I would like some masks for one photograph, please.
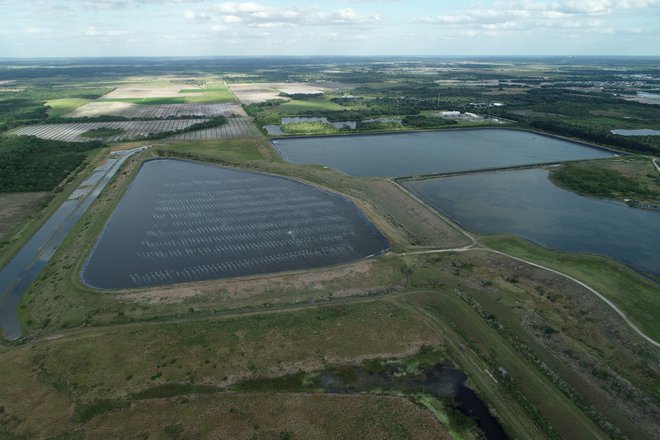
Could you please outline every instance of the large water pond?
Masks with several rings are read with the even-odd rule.
[[[176,160],[163,159],[146,162],[119,203],[88,260],[82,274],[84,282],[96,288],[121,289],[309,268],[342,263],[380,253],[389,246],[385,238],[350,201],[340,196],[289,179]]]
[[[302,164],[321,164],[354,176],[384,177],[453,172],[476,169],[543,163],[559,161],[600,158],[614,156],[610,152],[563,140],[530,132],[506,129],[473,129],[379,135],[281,139],[273,140],[273,144],[286,161]]]
[[[451,217],[472,231],[482,234],[514,234],[534,241],[547,247],[558,250],[601,254],[626,263],[642,271],[660,275],[660,260],[657,247],[660,234],[660,213],[630,207],[622,203],[584,197],[557,187],[548,178],[548,171],[540,169],[492,172],[405,183],[405,186],[437,209]]]

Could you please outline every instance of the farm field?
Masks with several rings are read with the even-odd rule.
[[[229,87],[243,105],[248,105],[276,99],[291,99],[281,95],[281,93],[290,94],[319,94],[324,92],[324,88],[318,87],[303,83],[237,83],[233,84],[229,84]]]
[[[175,141],[191,141],[195,140],[199,141],[244,138],[261,136],[261,132],[249,119],[240,117],[236,118],[227,118],[227,123],[221,126],[208,129],[197,130],[172,136],[167,139]]]
[[[87,117],[91,118],[101,116],[117,116],[134,119],[173,118],[184,116],[210,117],[223,115],[228,117],[235,114],[240,115],[244,115],[243,109],[239,106],[235,104],[222,103],[218,104],[167,104],[150,106],[135,104],[128,102],[101,102],[97,101],[84,105],[69,113],[62,116],[68,118],[80,118]]]
[[[233,103],[237,102],[230,90],[225,86],[224,82],[186,79],[173,79],[165,80],[161,78],[153,81],[145,81],[127,85],[121,85],[111,92],[103,96],[98,100],[109,102],[123,102],[149,105],[172,104],[202,104]],[[203,86],[199,85],[184,84],[183,81],[203,82]]]
[[[10,134],[21,135],[36,136],[45,139],[74,142],[79,142],[88,141],[94,138],[82,136],[85,132],[101,128],[106,128],[123,130],[123,133],[102,139],[106,141],[113,142],[139,139],[148,135],[170,131],[184,129],[194,124],[204,122],[204,119],[179,119],[173,120],[133,121],[105,122],[81,123],[49,124],[43,124],[23,127],[13,130]]]
[[[123,99],[151,99],[160,98],[183,97],[194,95],[195,92],[180,92],[185,89],[198,91],[203,89],[198,87],[162,82],[156,85],[141,84],[127,85],[121,85],[111,92],[101,97],[102,100]]]

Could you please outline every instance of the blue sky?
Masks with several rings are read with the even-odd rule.
[[[254,2],[205,0],[0,0],[0,57],[146,56],[286,55],[660,55],[660,0],[466,0],[462,1],[398,0],[328,0],[324,1],[264,0]]]

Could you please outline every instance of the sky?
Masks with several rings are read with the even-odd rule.
[[[315,1],[286,0],[236,1],[198,0],[0,0],[0,57],[177,56],[197,56],[342,55],[353,56],[420,55],[455,56],[631,55],[660,56],[660,0],[337,0]]]

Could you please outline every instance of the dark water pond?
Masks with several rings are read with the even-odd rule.
[[[402,374],[402,369],[396,364],[385,365],[382,370],[376,373],[368,371],[360,367],[352,367],[344,368],[340,375],[335,372],[326,372],[320,376],[321,384],[325,390],[337,393],[349,393],[361,390],[376,389],[388,389],[401,391],[409,393],[423,392],[441,400],[449,398],[453,399],[456,409],[466,416],[474,420],[487,439],[504,439],[508,437],[497,419],[490,414],[488,408],[475,392],[466,385],[467,376],[461,371],[439,364],[432,366],[422,367],[417,374]],[[350,381],[345,380],[349,377]]]
[[[544,163],[559,161],[611,157],[612,153],[576,143],[525,131],[504,129],[473,129],[360,136],[347,136],[272,140],[273,144],[286,161],[295,163],[324,165],[354,176],[379,176],[384,177],[451,172],[475,169]]]
[[[660,213],[630,207],[622,203],[584,197],[557,187],[548,178],[548,170],[535,169],[515,171],[491,172],[405,183],[406,187],[433,206],[473,231],[482,234],[495,234],[506,233],[521,236],[555,250],[595,253],[607,256],[626,263],[642,271],[660,275],[660,260],[657,247],[660,239]]]
[[[341,263],[377,254],[389,246],[386,239],[351,202],[340,196],[289,179],[176,160],[155,160],[144,163],[132,184],[119,203],[88,260],[82,273],[83,281],[94,287],[105,289],[119,289],[301,269]]]
[[[457,421],[453,413],[457,412],[472,420],[488,440],[501,440],[509,438],[500,423],[490,412],[487,406],[474,391],[466,385],[467,377],[464,373],[442,363],[420,364],[413,373],[408,365],[397,362],[384,363],[376,361],[377,367],[351,366],[330,367],[324,371],[309,374],[301,373],[275,378],[261,378],[248,380],[237,385],[237,389],[247,391],[317,392],[321,390],[325,392],[346,394],[367,393],[376,389],[380,394],[384,391],[400,395],[413,395],[422,393],[433,397],[444,403],[444,407],[450,418]]]

